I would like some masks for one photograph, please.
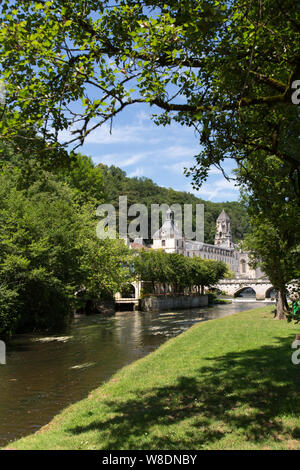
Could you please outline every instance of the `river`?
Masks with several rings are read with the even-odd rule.
[[[185,311],[153,313],[131,312],[118,312],[113,317],[91,316],[76,317],[67,330],[52,336],[17,335],[12,342],[7,353],[7,365],[0,365],[0,447],[17,438],[34,432],[49,421],[55,415],[68,405],[86,397],[89,392],[106,381],[120,368],[150,353],[171,337],[179,334],[194,324],[203,321],[262,306],[259,302],[243,302]]]

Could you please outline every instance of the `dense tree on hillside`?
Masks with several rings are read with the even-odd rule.
[[[146,205],[149,215],[149,241],[151,224],[150,215],[151,204],[167,204],[170,206],[173,204],[180,204],[182,208],[186,204],[193,204],[193,215],[195,219],[195,208],[196,204],[204,204],[204,238],[206,243],[214,243],[216,220],[224,207],[231,220],[231,225],[234,241],[239,242],[249,230],[249,221],[245,207],[240,202],[233,202],[215,203],[210,201],[206,201],[190,193],[178,191],[168,188],[161,187],[148,178],[131,177],[127,177],[125,172],[117,167],[100,164],[98,166],[101,170],[103,174],[104,189],[106,201],[113,204],[117,209],[119,202],[119,195],[125,195],[128,199],[128,206],[138,202]]]
[[[70,159],[69,155],[66,150],[59,146],[48,147],[44,140],[37,134],[36,130],[29,127],[26,131],[21,131],[18,135],[12,136],[8,139],[0,139],[0,169],[5,168],[7,169],[18,168],[20,173],[17,187],[25,189],[29,187],[37,179],[39,172],[43,171],[54,172],[58,170],[62,171],[65,166],[69,167]]]
[[[104,190],[103,175],[101,169],[96,167],[90,158],[78,153],[68,153],[60,147],[48,148],[35,130],[28,130],[20,136],[11,137],[8,141],[4,140],[0,140],[0,168],[18,168],[20,172],[20,176],[18,182],[19,188],[26,189],[39,178],[40,174],[44,171],[55,173],[58,178],[76,191],[82,202],[94,200],[96,205],[104,201]]]
[[[101,169],[95,166],[90,157],[87,157],[83,155],[71,153],[69,157],[68,163],[56,169],[56,173],[60,179],[66,183],[77,192],[78,196],[82,202],[95,201],[95,204],[100,204],[105,201],[103,175]]]
[[[99,240],[96,235],[95,202],[82,203],[80,195],[49,172],[41,171],[35,181],[25,188],[22,174],[18,168],[2,168],[0,176],[0,336],[8,335],[17,330],[52,329],[61,326],[76,307],[75,291],[82,286],[86,287],[88,298],[105,298],[110,297],[131,281],[130,263],[131,253],[121,240]]]

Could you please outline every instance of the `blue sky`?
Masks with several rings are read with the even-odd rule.
[[[208,180],[198,191],[194,190],[191,184],[191,178],[187,178],[184,174],[183,169],[194,164],[194,156],[201,150],[193,129],[174,124],[165,127],[155,125],[150,117],[152,109],[146,105],[133,105],[117,116],[113,121],[112,134],[110,134],[109,124],[104,125],[93,132],[87,137],[83,146],[78,149],[81,153],[91,156],[94,162],[117,166],[126,171],[128,176],[148,177],[161,186],[170,187],[176,190],[191,192],[206,200],[217,202],[234,201],[239,199],[239,191],[232,181],[228,182],[217,168],[212,168]],[[233,168],[233,164],[227,164],[228,173]]]

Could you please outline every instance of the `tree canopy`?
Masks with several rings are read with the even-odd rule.
[[[228,266],[223,261],[207,260],[197,257],[190,258],[178,253],[168,253],[162,250],[151,250],[147,251],[141,250],[134,259],[134,267],[135,273],[142,281],[151,283],[151,293],[155,293],[155,285],[162,284],[167,291],[166,286],[171,286],[173,293],[182,293],[185,289],[191,292],[196,288],[198,291],[204,293],[202,288],[212,286],[225,276]]]
[[[300,208],[294,197],[293,187],[290,183],[290,177],[288,169],[277,156],[269,156],[267,160],[262,162],[257,154],[244,168],[239,171],[238,178],[244,190],[244,200],[250,220],[251,230],[247,235],[243,243],[245,250],[249,251],[252,256],[254,264],[260,264],[262,271],[266,273],[274,287],[279,290],[279,302],[277,306],[277,318],[284,318],[288,309],[286,297],[286,284],[300,276],[299,262],[300,262],[299,250],[300,230],[299,226]]]
[[[148,102],[156,124],[167,125],[173,121],[194,128],[199,137],[199,150],[194,167],[187,170],[198,187],[206,178],[212,164],[224,171],[224,161],[232,158],[238,166],[237,178],[250,194],[249,210],[256,210],[260,225],[274,234],[273,240],[288,240],[288,253],[297,250],[299,238],[298,228],[294,230],[290,220],[298,220],[300,203],[299,110],[300,60],[300,3],[293,0],[157,0],[13,0],[3,0],[1,4],[0,57],[0,74],[5,84],[6,96],[0,91],[2,118],[0,122],[0,139],[19,144],[24,140],[37,143],[37,151],[52,160],[56,148],[63,138],[75,146],[82,145],[86,137],[98,127],[107,122],[112,126],[114,117],[130,106]],[[81,161],[81,170],[76,165],[68,176],[68,184],[79,191],[81,182],[77,175],[83,173],[87,182],[90,174],[89,163]],[[102,186],[100,175],[88,197]],[[292,236],[287,231],[288,227],[293,229]],[[8,304],[15,298],[11,294]]]
[[[149,102],[157,123],[165,125],[174,120],[184,125],[193,126],[198,133],[202,147],[192,172],[197,185],[207,177],[209,167],[214,163],[222,168],[225,159],[233,157],[240,166],[258,150],[263,160],[268,155],[275,155],[288,166],[299,199],[300,160],[298,151],[299,119],[297,101],[291,101],[300,76],[300,4],[292,0],[185,0],[181,1],[85,0],[3,0],[1,8],[0,57],[2,74],[6,87],[6,105],[7,119],[0,130],[2,138],[18,133],[29,125],[38,126],[49,145],[55,143],[61,130],[69,129],[72,134],[69,140],[82,144],[88,134],[105,122],[112,122],[114,116],[132,104]]]
[[[16,331],[54,329],[62,326],[70,317],[74,310],[81,308],[88,299],[111,299],[114,294],[130,283],[132,250],[128,249],[122,240],[99,240],[96,235],[97,220],[95,207],[96,195],[100,201],[103,197],[103,192],[94,194],[92,189],[99,186],[99,169],[94,169],[88,159],[78,156],[73,161],[68,174],[56,174],[48,172],[38,166],[35,159],[27,161],[27,172],[23,173],[23,160],[15,159],[13,164],[8,156],[8,163],[0,168],[0,337],[7,336]],[[87,188],[77,185],[75,175],[83,167],[89,170],[82,173],[82,180],[91,183]],[[81,288],[86,291],[86,296],[82,299],[73,295]]]

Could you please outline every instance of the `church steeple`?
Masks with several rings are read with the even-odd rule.
[[[170,220],[170,221],[174,222],[174,211],[173,211],[169,208],[166,212],[166,220]]]
[[[231,228],[230,219],[228,215],[226,213],[224,209],[223,209],[216,222],[216,226],[215,245],[223,246],[229,248],[233,248],[233,242]]]

